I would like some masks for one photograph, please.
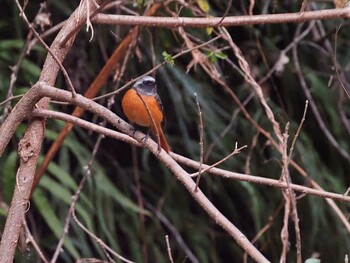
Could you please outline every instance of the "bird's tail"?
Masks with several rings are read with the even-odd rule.
[[[157,128],[157,130],[155,127],[151,126],[151,131],[154,135],[156,138],[156,142],[158,139],[158,138],[157,134],[159,133],[160,144],[163,149],[168,153],[170,152],[170,147],[166,139],[161,126],[159,125]]]

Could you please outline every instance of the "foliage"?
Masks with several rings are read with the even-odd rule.
[[[84,187],[76,208],[77,217],[92,232],[117,252],[136,262],[168,262],[168,257],[165,236],[169,235],[171,250],[175,262],[184,262],[187,257],[182,246],[187,246],[200,262],[241,261],[243,253],[240,247],[219,227],[211,220],[170,172],[145,149],[137,149],[139,180],[145,207],[139,207],[137,192],[138,179],[134,176],[131,145],[108,138],[104,138],[92,166],[91,176]],[[175,29],[161,28],[141,28],[122,78],[123,83],[148,71],[157,62],[166,60],[166,64],[157,71],[158,88],[166,113],[166,134],[174,152],[198,161],[199,157],[198,113],[193,94],[198,94],[204,120],[204,134],[205,162],[211,164],[227,156],[234,148],[235,142],[249,147],[223,163],[220,167],[233,171],[277,179],[281,176],[281,156],[244,116],[230,96],[197,64],[188,69],[193,59],[190,53],[174,59],[174,55],[185,48],[184,42]],[[98,136],[76,127],[65,141],[33,195],[27,221],[38,243],[48,257],[52,255],[60,237],[71,200],[90,159]],[[350,149],[349,135],[344,126],[340,111],[349,116],[349,102],[341,91],[332,60],[335,54],[345,74],[349,69],[347,62],[350,55],[348,44],[349,32],[343,28],[336,32],[337,27],[344,21],[333,19],[321,21],[326,33],[318,38],[311,33],[299,43],[298,49],[301,68],[327,128],[348,154]],[[279,261],[281,245],[280,233],[283,222],[283,211],[280,207],[282,198],[281,190],[245,182],[239,182],[204,174],[199,185],[213,203],[251,240],[267,223],[272,225],[254,244],[273,262]],[[318,262],[311,259],[313,253],[319,253],[321,262],[340,262],[349,251],[350,237],[340,220],[321,197],[297,196],[302,240],[302,256],[308,262]],[[350,182],[349,176],[350,164],[327,139],[310,108],[293,154],[293,159],[308,172],[309,176],[327,190],[344,194]],[[80,32],[73,48],[64,64],[79,93],[84,93],[105,62],[104,54],[110,54],[130,28],[125,26],[94,25],[95,37],[89,44],[90,33]],[[281,51],[293,41],[297,25],[293,24],[255,25],[228,28],[230,34],[247,59],[257,80],[263,78],[276,61]],[[288,61],[278,74],[274,74],[261,86],[283,130],[287,122],[291,124],[289,146],[295,134],[303,114],[306,97],[301,88],[290,51],[286,54]],[[254,90],[245,82],[234,55],[225,41],[221,40],[200,49],[221,74],[231,89],[245,106],[250,115],[264,129],[272,133],[272,128],[257,98],[249,96]],[[11,71],[8,67],[16,64],[26,42],[27,29],[18,15],[18,11],[11,0],[0,10],[0,101],[5,100],[10,83]],[[106,252],[72,220],[69,233],[60,256],[60,262],[73,262],[79,258],[101,258],[107,260]],[[17,145],[25,129],[21,126],[0,161],[1,199],[9,206],[18,163]],[[46,53],[37,43],[21,64],[13,95],[23,94],[38,78]],[[227,1],[197,1],[197,5],[181,8],[181,15],[195,16],[201,13],[219,16],[225,13]],[[254,14],[292,12],[298,12],[302,1],[257,1]],[[78,5],[66,1],[50,0],[47,7],[54,25],[64,20]],[[49,120],[46,126],[46,135],[41,160],[63,126],[62,122]],[[204,42],[213,37],[204,29],[185,28],[193,41]],[[247,13],[249,1],[234,1],[229,16]],[[16,262],[36,261],[37,257],[31,246],[24,253],[18,252]],[[135,12],[142,14],[148,1],[131,1],[126,7]],[[289,262],[295,261],[294,227],[291,222]],[[294,168],[290,168],[292,182],[308,185],[306,180]],[[39,8],[38,2],[31,1],[25,10],[32,19]],[[337,36],[337,54],[325,53],[325,40],[334,45]],[[124,117],[120,107],[121,95],[117,95],[113,111]],[[64,105],[52,104],[53,109],[70,113],[72,108]],[[110,79],[103,92],[115,91],[117,85]],[[5,211],[0,210],[1,230],[6,219]],[[180,6],[174,2],[167,7],[174,11],[179,11]],[[83,118],[100,123],[87,112]],[[165,223],[154,211],[161,213],[171,223]],[[330,4],[317,4],[318,9],[331,8]],[[64,81],[59,78],[56,87],[65,88]],[[349,204],[338,204],[345,212]],[[159,14],[169,15],[164,7]],[[51,44],[52,36],[45,40]]]

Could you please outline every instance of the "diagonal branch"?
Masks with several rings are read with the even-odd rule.
[[[33,112],[33,116],[43,118],[52,118],[68,122],[88,130],[108,136],[115,139],[141,147],[142,145],[134,139],[127,135],[101,126],[76,117],[63,113],[49,110],[35,109]],[[252,175],[233,172],[214,167],[219,164],[217,162],[213,165],[209,165],[203,164],[203,168],[202,173],[209,173],[229,179],[242,181],[280,188],[287,188],[287,184],[279,180]],[[312,195],[335,200],[337,201],[350,203],[350,197],[346,194],[339,194],[326,191],[322,189],[316,189],[296,184],[291,183],[290,188],[295,191],[305,194]],[[198,170],[200,163],[172,152],[171,155],[177,162]],[[233,154],[238,153],[244,146],[234,151]],[[196,177],[198,173],[190,174],[191,177]],[[232,153],[229,155],[219,162],[223,161],[227,158],[231,157]]]
[[[169,169],[186,188],[191,195],[216,223],[222,227],[237,243],[245,251],[254,259],[259,262],[269,262],[250,242],[242,232],[219,211],[202,192],[199,187],[197,191],[193,190],[196,184],[185,170],[172,158],[164,151],[158,152],[158,144],[152,140],[148,140],[143,144],[147,148]],[[136,133],[134,134],[132,126],[131,126],[105,107],[78,94],[75,99],[70,96],[70,92],[54,88],[41,81],[28,92],[37,92],[42,96],[47,96],[55,100],[68,102],[86,109],[101,117],[102,117],[118,129],[132,137],[134,137],[138,142],[142,142],[144,135],[140,133]]]
[[[35,118],[30,120],[29,124],[25,133],[19,144],[20,165],[16,176],[17,181],[5,225],[0,245],[0,262],[5,263],[13,262],[13,260],[19,235],[22,228],[23,219],[29,199],[34,178],[35,171],[45,132],[45,121],[42,119]],[[13,135],[17,127],[28,115],[34,107],[47,109],[50,99],[45,96],[40,85],[36,85],[21,99],[9,116],[0,127],[0,156],[1,156],[9,141]],[[59,46],[60,41],[65,37],[67,33],[74,29],[76,22],[86,18],[86,11],[79,17],[77,9],[67,21],[60,31],[51,45],[50,50],[56,55],[56,59],[62,63],[74,41],[74,37],[69,40],[64,47]],[[44,82],[50,85],[54,85],[60,68],[56,61],[51,55],[47,55],[40,77],[39,82]],[[70,97],[72,97],[72,93],[68,92]],[[96,9],[91,6],[93,12]]]

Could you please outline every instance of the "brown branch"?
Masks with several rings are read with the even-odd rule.
[[[278,188],[287,188],[287,184],[278,180],[268,178],[245,174],[240,173],[232,172],[222,169],[213,167],[208,170],[208,172],[214,175],[223,177],[224,178],[232,179],[242,181],[270,186]],[[322,197],[327,199],[325,200],[330,200],[330,199],[342,202],[346,202],[350,203],[350,196],[346,196],[346,195],[328,192],[320,188],[316,189],[311,188],[303,186],[296,184],[290,184],[291,189],[298,192],[302,193]],[[171,155],[177,162],[197,170],[199,167],[199,163],[183,156],[179,155],[175,153],[171,153]],[[211,166],[203,164],[203,170],[208,168]],[[311,183],[311,180],[308,181]]]
[[[138,32],[138,28],[134,27],[118,46],[104,66],[89,87],[84,96],[88,98],[93,98],[100,90],[107,80],[116,64],[124,58],[126,51],[135,37],[137,36]],[[40,180],[46,169],[49,164],[66,137],[70,132],[73,127],[69,122],[61,131],[47,153],[35,176],[35,180],[33,186],[33,191]],[[160,8],[161,4],[157,3],[150,8],[146,15],[152,15]],[[85,109],[81,108],[75,108],[72,115],[78,117],[82,115]]]
[[[297,76],[302,89],[309,102],[312,111],[319,126],[321,130],[324,134],[329,142],[333,147],[334,149],[338,151],[341,156],[349,162],[350,162],[350,157],[349,153],[344,150],[339,144],[333,135],[329,130],[317,107],[315,100],[314,100],[309,88],[302,71],[299,61],[298,51],[297,46],[293,46],[293,60]],[[299,26],[297,29],[297,34],[301,29]]]
[[[258,123],[253,119],[232,90],[221,78],[221,76],[217,69],[210,64],[209,65],[204,63],[203,60],[198,60],[202,67],[212,78],[216,82],[231,96],[238,105],[240,109],[245,116],[259,132],[263,134],[282,155],[282,152],[278,142],[276,142],[269,132],[260,127]],[[327,198],[326,199],[327,202],[344,225],[350,234],[350,224],[347,218],[334,201],[333,199]],[[290,159],[290,164],[304,177],[308,180],[309,184],[315,189],[319,190],[323,190],[321,186],[315,181],[308,177],[308,173],[299,165],[294,161]],[[231,39],[229,35],[227,35],[229,42],[234,50],[239,52],[235,54],[239,55],[241,62],[245,68],[249,69],[249,66],[239,50],[235,45]],[[187,37],[183,29],[179,28],[180,35],[184,38],[185,42],[189,47],[194,46]],[[272,113],[272,120],[274,119],[273,114],[268,106],[264,98],[261,93],[260,96],[263,100],[260,102],[265,102],[265,111],[271,115]],[[261,87],[258,85],[254,79],[249,79],[250,83],[255,86],[255,91],[261,91]],[[198,52],[194,52],[193,57],[201,57],[201,54],[198,54]],[[279,130],[279,127],[276,127],[276,121],[273,121],[275,130]],[[243,77],[249,77],[248,75]],[[248,71],[248,72],[250,76],[250,72]],[[280,134],[278,131],[277,134]],[[281,135],[279,136],[281,139]]]
[[[168,255],[170,262],[170,263],[174,263],[174,260],[173,260],[171,248],[169,240],[169,236],[167,234],[165,237],[167,249]]]
[[[280,128],[279,124],[276,120],[273,112],[271,108],[270,108],[264,95],[261,87],[256,81],[252,75],[251,69],[249,64],[243,55],[239,47],[235,44],[225,27],[219,29],[223,34],[225,39],[229,44],[238,60],[239,65],[244,74],[245,81],[253,88],[262,105],[266,115],[272,125],[274,133],[277,138],[279,145],[283,141],[283,137]]]
[[[203,173],[207,172],[208,171],[212,168],[215,167],[224,162],[230,158],[234,155],[238,154],[243,149],[247,147],[246,145],[239,148],[237,142],[236,142],[234,151],[233,151],[228,155],[217,162],[205,168],[206,169],[201,168],[201,165],[204,163],[201,161],[199,162],[200,164],[199,172],[198,172],[191,174],[191,177],[199,176]]]
[[[6,221],[0,245],[0,262],[5,263],[12,263],[19,235],[22,228],[22,219],[25,214],[30,195],[39,154],[44,136],[45,130],[44,120],[35,118],[30,120],[29,124],[25,133],[19,144],[20,166],[17,172],[17,182]],[[19,124],[26,118],[35,106],[38,108],[47,108],[49,101],[41,91],[41,87],[37,84],[36,88],[29,90],[25,96],[19,101],[8,117],[0,127],[0,157]],[[75,23],[85,18],[86,12],[79,16],[76,10],[70,17],[56,37],[49,49],[56,55],[57,60],[62,63],[74,41],[74,37],[70,39],[64,47],[59,46],[60,41],[65,37],[68,32],[75,28]],[[54,86],[60,67],[51,55],[47,55],[39,80]],[[70,96],[73,94],[69,92]]]
[[[123,133],[109,129],[106,128],[102,126],[92,123],[71,115],[60,112],[50,110],[42,109],[35,109],[32,113],[34,117],[47,118],[51,118],[61,120],[92,131],[107,136],[111,137],[120,141],[121,141],[141,147],[141,143],[140,145],[136,140],[129,136]]]
[[[143,143],[158,159],[168,167],[177,178],[186,188],[191,195],[216,223],[222,227],[238,244],[245,251],[254,259],[259,262],[269,262],[249,241],[242,232],[219,211],[208,199],[198,187],[198,191],[193,191],[195,184],[188,173],[179,166],[179,164],[164,151],[159,152],[157,143],[152,140],[148,140]],[[65,101],[87,109],[106,120],[117,128],[130,136],[134,136],[137,141],[141,142],[144,137],[143,133],[135,133],[132,127],[109,110],[97,103],[85,98],[78,94],[74,99],[70,94],[70,92],[54,88],[40,81],[35,87],[34,85],[28,93],[38,93],[42,96],[46,96],[59,101]]]
[[[186,257],[190,262],[195,263],[199,263],[199,261],[183,239],[181,235],[177,229],[164,214],[163,214],[150,203],[145,200],[145,202],[146,208],[150,210],[154,215],[167,229],[174,237],[178,244],[180,248],[182,248],[183,252],[185,253]],[[133,189],[133,193],[137,190]]]
[[[297,250],[296,252],[297,256],[296,263],[302,263],[301,250],[301,244],[300,233],[299,220],[297,208],[297,204],[294,191],[290,188],[291,179],[288,167],[289,165],[289,156],[287,152],[288,140],[289,122],[286,125],[285,131],[283,134],[283,140],[282,144],[283,148],[282,159],[282,173],[281,180],[287,183],[287,188],[283,190],[283,196],[285,200],[284,224],[281,233],[282,243],[283,245],[280,262],[286,262],[286,256],[289,249],[289,238],[288,240],[289,233],[288,228],[289,230],[289,217],[292,217],[294,224],[296,240],[296,246]]]
[[[233,16],[225,17],[220,23],[221,17],[208,18],[188,17],[155,17],[137,16],[121,15],[97,14],[92,20],[93,22],[101,24],[135,25],[153,27],[198,27],[200,28],[226,26],[224,27],[236,26],[260,24],[269,24],[292,23],[301,23],[306,21],[342,18],[348,18],[350,13],[349,9],[345,8],[341,9],[330,9],[297,13],[269,14],[250,16],[252,15],[244,16]]]
[[[26,242],[31,243],[40,259],[41,259],[41,262],[45,263],[49,263],[49,262],[46,258],[39,245],[35,240],[33,236],[30,231],[29,227],[28,227],[26,219],[23,216],[23,225],[25,229],[26,233]]]
[[[24,11],[18,1],[19,0],[15,1],[20,11],[20,16],[21,16],[28,27],[33,33],[38,40],[42,45],[48,52],[52,57],[58,65],[65,79],[68,86],[68,87],[72,93],[72,97],[76,95],[76,92],[67,72],[59,58],[57,56],[55,52],[53,52],[50,48],[35,29],[31,23],[30,23],[25,14]]]
[[[35,109],[33,112],[33,116],[44,118],[53,118],[68,122],[81,127],[110,137],[115,139],[141,147],[141,144],[129,136],[124,134],[81,119],[64,113],[49,110]],[[278,188],[287,188],[286,183],[273,179],[251,175],[232,172],[217,168],[210,165],[203,164],[203,172],[208,172],[221,177],[232,179],[271,186]],[[310,195],[333,199],[337,201],[346,202],[350,202],[350,197],[345,194],[339,194],[315,189],[295,184],[290,184],[291,189],[295,191]],[[171,156],[177,161],[195,169],[199,169],[199,163],[178,154],[172,153]],[[197,172],[196,174],[191,174],[191,177],[197,176]],[[145,135],[143,134],[141,138]],[[238,149],[239,151],[242,147]]]
[[[168,63],[166,62],[168,61],[164,61],[155,66],[150,70],[125,84],[121,87],[114,91],[97,97],[93,98],[93,100],[97,100],[114,95],[119,93],[134,83],[138,80],[145,76],[150,75],[158,69]],[[217,36],[201,44],[192,47],[182,51],[173,56],[172,57],[173,60],[186,54],[193,51],[203,47],[221,38],[221,36]]]
[[[53,118],[62,120],[92,131],[97,132],[121,141],[122,141],[140,146],[142,145],[129,136],[119,132],[105,128],[100,126],[67,114],[62,113],[49,110],[36,109],[33,113],[36,116],[44,118]],[[278,188],[287,188],[286,183],[276,180],[268,178],[245,174],[231,172],[203,164],[203,170],[212,174],[226,178],[271,186]],[[313,195],[325,198],[329,198],[338,201],[350,203],[350,197],[345,194],[339,194],[315,189],[295,184],[290,184],[291,189],[295,191],[310,195]],[[199,163],[190,159],[174,153],[170,155],[177,161],[195,169],[199,169]],[[198,176],[194,174],[190,176]]]
[[[117,253],[98,237],[92,232],[87,229],[78,219],[76,216],[75,211],[73,208],[72,212],[72,216],[75,221],[80,228],[92,238],[106,251],[107,251],[123,262],[130,263],[134,263],[134,261],[131,261],[123,257]]]
[[[273,73],[277,71],[281,72],[281,68],[284,68],[284,64],[289,62],[289,59],[286,60],[286,56],[287,52],[288,52],[302,40],[307,36],[314,26],[316,22],[310,22],[309,26],[300,34],[294,37],[293,41],[285,48],[281,51],[279,56],[275,63],[264,77],[258,81],[260,85],[270,78]]]
[[[222,25],[221,24],[221,23],[225,18],[230,10],[232,5],[232,0],[229,0],[229,1],[226,8],[225,12],[219,21],[216,26]]]

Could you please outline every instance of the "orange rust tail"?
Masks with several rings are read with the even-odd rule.
[[[161,126],[159,124],[156,130],[155,127],[152,126],[150,130],[151,130],[151,131],[154,135],[156,137],[156,141],[158,140],[157,133],[157,129],[159,133],[160,143],[162,148],[168,153],[170,152],[170,147],[166,139]]]

